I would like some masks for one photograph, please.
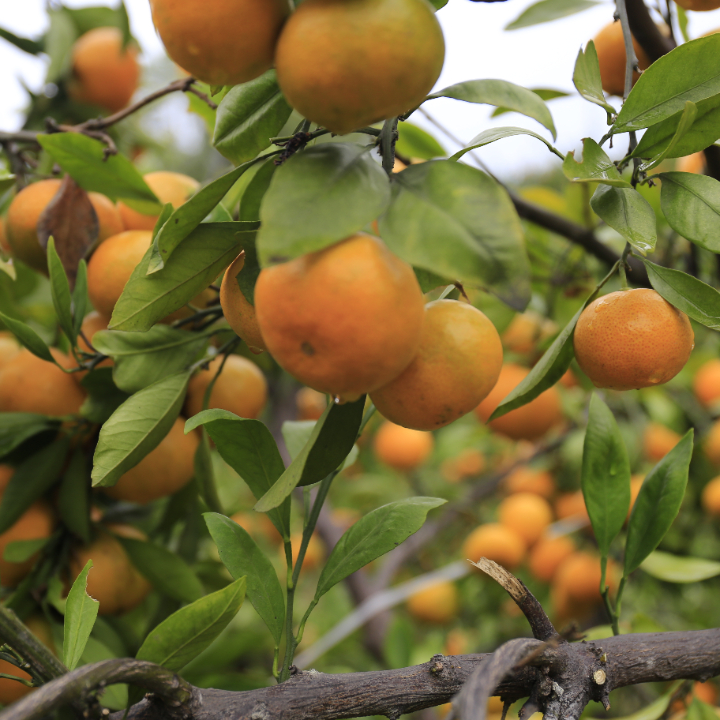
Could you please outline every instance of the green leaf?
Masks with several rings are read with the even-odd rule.
[[[437,157],[443,157],[447,155],[446,151],[438,141],[430,134],[418,126],[406,121],[399,123],[398,128],[399,136],[395,148],[396,152],[404,157],[408,158],[431,159]]]
[[[370,512],[348,529],[333,549],[319,578],[314,600],[316,602],[335,585],[373,560],[389,552],[422,527],[429,511],[445,503],[446,500],[429,497],[413,497],[388,504]]]
[[[104,150],[106,146],[101,142],[79,133],[56,133],[48,135],[38,135],[38,142],[67,173],[85,190],[99,192],[114,200],[121,199],[128,205],[139,212],[150,214],[159,213],[162,207],[157,199],[131,161],[121,154],[111,155],[104,160]]]
[[[530,298],[530,270],[524,243],[524,235],[518,216],[506,191],[486,174],[467,165],[447,160],[434,160],[409,167],[394,178],[392,203],[380,221],[380,234],[390,249],[415,267],[424,268],[444,277],[486,287],[515,309],[524,310]]]
[[[199,599],[174,613],[151,631],[138,651],[136,658],[156,663],[171,671],[178,672],[189,662],[206,649],[218,636],[235,616],[242,605],[245,596],[246,582],[245,578],[240,578],[221,590]]]
[[[659,175],[662,181],[661,196],[661,208],[669,225],[682,236],[698,245],[716,253],[720,253],[720,240],[717,229],[720,218],[720,182],[712,177],[692,173],[674,172],[664,172]]]
[[[694,320],[712,329],[720,330],[720,294],[716,289],[694,277],[681,271],[663,267],[644,260],[645,265],[652,287],[668,302],[686,314]]]
[[[615,121],[612,132],[619,133],[643,129],[657,124],[683,110],[687,101],[696,103],[720,94],[720,77],[715,60],[720,54],[720,35],[711,35],[682,44],[657,60],[643,72],[631,91]]]
[[[164,595],[180,602],[191,603],[204,596],[204,588],[195,574],[183,559],[176,553],[154,543],[125,537],[117,536],[117,540],[121,543],[128,555],[133,566],[151,583],[154,588]]]
[[[632,714],[616,719],[619,720],[658,720],[663,716],[669,705],[672,698],[672,692],[669,691],[656,700],[643,706],[640,710]]]
[[[583,159],[579,163],[574,156],[574,151],[569,152],[563,163],[563,172],[568,179],[574,182],[597,182],[620,187],[631,187],[630,183],[623,179],[612,161],[597,143],[590,138],[583,138]]]
[[[44,52],[44,44],[42,41],[38,41],[27,38],[21,37],[3,28],[0,28],[0,37],[28,54],[37,55]]]
[[[88,560],[84,568],[74,581],[67,598],[64,622],[63,663],[70,670],[75,669],[79,663],[96,620],[100,602],[87,595],[87,584],[88,574],[93,565],[92,560]]]
[[[530,402],[559,381],[569,367],[574,356],[573,335],[578,318],[591,298],[576,313],[524,379],[510,392],[494,411],[488,420],[488,422]]]
[[[214,147],[225,157],[237,164],[253,159],[263,150],[271,145],[270,139],[276,136],[288,119],[292,111],[277,85],[277,78],[275,70],[271,69],[252,81],[233,87],[219,104],[213,141]]]
[[[113,330],[147,331],[159,320],[183,306],[208,287],[239,253],[246,241],[254,237],[254,233],[245,230],[246,223],[206,223],[195,228],[167,261],[162,272],[147,275],[152,253],[152,246],[134,270],[115,306],[109,328]]]
[[[247,597],[268,628],[277,647],[281,640],[285,615],[284,595],[273,566],[248,533],[236,523],[224,516],[214,513],[204,513],[204,517],[210,533],[217,546],[221,560],[234,579],[247,576]]]
[[[603,558],[608,558],[610,545],[622,528],[627,516],[631,501],[630,484],[630,460],[620,431],[611,411],[596,393],[592,393],[590,401],[588,423],[585,435],[583,450],[581,485],[585,503],[600,553]]]
[[[453,85],[430,95],[428,99],[446,97],[477,104],[488,104],[514,111],[536,120],[550,131],[554,139],[556,139],[556,131],[552,116],[544,101],[534,92],[526,88],[504,80],[496,79],[468,81]]]
[[[283,261],[317,250],[344,239],[361,230],[384,211],[390,199],[390,187],[387,176],[371,155],[369,147],[344,142],[322,144],[305,150],[293,156],[276,171],[261,205],[261,226],[258,232],[257,248],[261,266]]]
[[[50,62],[46,72],[45,83],[55,83],[70,70],[72,59],[72,47],[79,35],[73,20],[65,8],[55,10],[50,9],[48,13],[49,27],[44,39],[44,52],[49,56]]]
[[[117,388],[112,377],[113,369],[109,367],[100,367],[91,371],[82,379],[80,384],[84,387],[88,394],[80,409],[80,415],[89,421],[100,425],[104,424],[119,407],[128,399],[129,395]]]
[[[59,430],[60,422],[43,415],[32,413],[9,412],[0,414],[0,458],[4,457],[28,439],[42,432]]]
[[[178,415],[184,400],[190,373],[184,372],[164,379],[134,394],[117,409],[101,429],[95,453],[92,474],[92,486],[113,486],[122,475],[137,464],[162,441],[169,431]]]
[[[515,30],[551,21],[572,15],[588,9],[598,4],[592,0],[541,0],[527,8],[513,21],[505,26],[504,30]]]
[[[216,444],[219,454],[247,484],[256,499],[260,499],[277,481],[285,471],[285,467],[274,439],[267,427],[260,421],[241,418],[225,410],[213,409],[203,411],[189,419],[184,427],[186,433],[202,425]],[[290,538],[290,506],[288,500],[280,508],[271,510],[268,515],[282,537],[286,539]]]
[[[8,562],[19,563],[26,562],[48,544],[48,537],[28,540],[18,540],[11,542],[6,545],[2,555],[3,560]]]
[[[357,401],[340,404],[330,403],[321,417],[317,422],[310,437],[302,450],[276,482],[255,505],[255,511],[266,512],[279,506],[297,486],[305,486],[318,482],[334,471],[338,469],[352,449],[357,438],[364,410],[365,396],[363,395]]]
[[[438,287],[450,285],[451,281],[438,275],[435,273],[427,269],[414,267],[414,271],[422,292],[426,293]]]
[[[75,287],[72,294],[72,302],[74,314],[73,329],[75,339],[80,331],[86,312],[88,303],[87,284],[87,264],[85,260],[81,260],[78,265],[75,283]]]
[[[584,51],[580,49],[576,61],[573,74],[573,83],[581,96],[590,102],[600,106],[610,115],[614,115],[616,111],[614,107],[607,102],[603,92],[597,53],[593,40],[591,40]]]
[[[143,333],[115,331],[98,331],[93,338],[93,346],[100,352],[114,359],[113,378],[118,388],[128,393],[133,393],[166,377],[186,369],[198,356],[207,344],[208,335],[174,328],[166,325],[158,324]]]
[[[73,321],[72,301],[69,282],[63,266],[55,247],[54,238],[51,236],[48,242],[47,249],[48,266],[50,278],[50,285],[52,301],[61,327],[72,344],[76,343],[75,325]]]
[[[696,583],[720,575],[720,562],[694,557],[682,557],[659,551],[654,551],[641,563],[640,568],[650,575],[662,581],[676,583]]]
[[[628,524],[623,573],[626,577],[636,569],[658,545],[672,524],[679,510],[684,496],[693,446],[693,431],[691,428],[682,439],[650,472],[645,478],[633,507]]]
[[[710,704],[702,701],[696,696],[692,698],[692,699],[686,715],[687,720],[716,720],[718,716],[715,704]]]
[[[52,355],[48,346],[33,329],[19,320],[9,317],[0,311],[0,319],[5,325],[28,350],[38,357],[49,362],[56,363]]]
[[[540,97],[543,101],[547,101],[563,97],[567,97],[570,93],[558,90],[546,88],[530,88],[530,90]],[[496,117],[511,112],[511,109],[502,107],[498,107],[491,113],[490,117]]]
[[[63,524],[74,534],[81,538],[86,543],[90,543],[91,538],[90,515],[90,495],[88,483],[88,471],[86,455],[82,448],[77,448],[72,453],[66,469],[64,470],[57,501],[58,511]]]
[[[302,420],[300,421],[287,421],[282,424],[281,432],[287,449],[292,459],[298,456],[308,441],[313,432],[316,424],[316,420]]]
[[[527,135],[536,138],[545,144],[548,149],[559,157],[564,158],[560,152],[550,143],[541,136],[524,128],[508,126],[509,127],[493,128],[484,131],[471,140],[468,146],[451,156],[450,160],[457,160],[470,151],[477,149],[501,139],[519,135]]]
[[[278,167],[274,163],[272,158],[263,164],[253,176],[248,183],[240,199],[238,219],[242,221],[259,221],[260,217],[260,210],[263,199]]]
[[[589,202],[595,213],[635,248],[643,254],[654,250],[657,239],[657,223],[655,213],[652,207],[638,191],[631,187],[615,187],[607,185],[599,185]]]
[[[61,437],[29,457],[16,467],[7,487],[3,493],[0,503],[0,534],[11,528],[30,506],[53,486],[63,470],[70,445],[70,440],[66,437]]]
[[[675,132],[668,145],[659,153],[649,161],[640,165],[640,171],[646,172],[656,167],[672,154],[675,148],[684,138],[692,128],[697,115],[697,105],[689,101],[686,103]]]

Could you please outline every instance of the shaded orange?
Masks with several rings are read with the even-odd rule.
[[[508,569],[512,569],[518,566],[524,559],[526,552],[526,544],[522,537],[512,529],[499,523],[488,523],[479,526],[469,534],[463,545],[462,551],[463,557],[477,562],[482,556],[492,560]]]
[[[434,445],[434,439],[430,433],[406,428],[387,421],[382,424],[374,437],[373,446],[376,457],[382,462],[397,470],[406,471],[416,469],[424,463],[431,453]]]
[[[552,476],[548,471],[535,469],[528,466],[520,466],[514,470],[504,479],[503,484],[504,489],[510,493],[533,493],[547,499],[553,496],[556,490],[555,483]]]
[[[454,620],[457,615],[459,607],[459,599],[457,589],[454,583],[447,581],[441,581],[416,592],[407,599],[406,604],[407,609],[411,616],[420,621],[440,625],[446,624]]]
[[[207,6],[192,0],[150,0],[153,22],[169,56],[186,71],[210,85],[234,85],[252,80],[271,68],[276,42],[282,26],[291,8],[286,0],[215,0],[209,13]]]
[[[193,178],[183,174],[169,171],[156,171],[144,175],[145,182],[163,205],[169,203],[176,209],[192,196],[200,186],[199,182]],[[149,215],[138,212],[122,202],[118,202],[118,209],[126,230],[153,230],[158,219],[159,214]]]
[[[212,389],[208,407],[223,409],[245,418],[258,418],[267,401],[267,383],[261,370],[251,360],[235,355],[229,355]],[[202,410],[205,391],[215,376],[223,360],[223,356],[218,356],[209,363],[208,369],[200,369],[189,381],[185,408],[189,418]]]
[[[676,4],[686,10],[698,12],[705,12],[720,8],[720,0],[675,0]]]
[[[581,489],[576,491],[562,494],[557,497],[554,504],[555,513],[558,519],[565,519],[578,516],[588,520],[589,518]]]
[[[382,416],[400,425],[418,430],[432,430],[445,426],[471,411],[489,394],[499,377],[502,365],[502,347],[498,333],[491,321],[480,311],[468,304],[444,299],[426,304],[419,349],[407,368],[395,379],[369,395]]]
[[[194,477],[194,455],[200,440],[195,432],[184,433],[185,418],[179,417],[158,446],[149,453],[135,466],[122,475],[115,486],[105,488],[105,492],[115,499],[142,504],[146,504],[159,498],[171,495],[186,485]]]
[[[7,362],[11,360],[21,352],[22,347],[11,333],[0,332],[0,370],[4,367]]]
[[[467,448],[455,457],[447,459],[441,464],[440,471],[443,478],[448,482],[455,483],[470,477],[477,476],[484,470],[486,463],[484,456],[479,450],[472,448]]]
[[[349,529],[353,525],[361,518],[361,514],[356,510],[352,508],[338,507],[332,510],[330,514],[330,518],[335,525],[345,530]]]
[[[555,387],[551,387],[529,403],[510,412],[488,423],[494,431],[516,440],[537,440],[562,420],[562,413],[559,394]],[[488,396],[474,410],[481,421],[486,422],[499,403],[528,375],[529,370],[516,364],[506,363],[502,367],[498,381]]]
[[[632,474],[630,481],[630,495],[631,499],[627,517],[629,519],[633,507],[636,501],[643,483],[645,476],[638,474]]]
[[[531,546],[539,539],[553,519],[552,509],[547,500],[533,493],[516,493],[501,501],[498,511],[500,523],[513,530],[524,539],[527,545]]]
[[[12,251],[7,237],[6,224],[4,216],[0,216],[0,249],[7,255],[11,255]]]
[[[24,348],[0,369],[0,412],[28,412],[60,417],[78,413],[85,398],[85,392],[77,383],[73,374],[66,373],[54,364],[40,359]],[[51,348],[52,355],[64,368],[76,367],[75,361],[57,349]]]
[[[650,422],[646,426],[643,435],[643,447],[646,457],[653,462],[657,462],[673,449],[681,439],[681,435],[659,423]]]
[[[711,407],[716,401],[720,400],[720,359],[714,358],[702,364],[693,377],[693,390],[696,397],[705,407]]]
[[[254,352],[259,352],[267,349],[258,325],[254,306],[249,303],[243,294],[237,282],[237,277],[243,268],[245,255],[244,250],[226,270],[221,284],[220,295],[220,302],[225,318],[233,330],[248,346]]]
[[[714,516],[720,516],[720,477],[716,477],[708,482],[703,489],[701,499],[702,506],[707,513]]]
[[[553,582],[553,590],[561,596],[565,595],[569,600],[581,603],[589,601],[597,602],[601,600],[600,588],[601,570],[599,557],[582,551],[578,551],[564,559],[557,569]],[[606,580],[606,582],[611,589],[616,586],[617,571],[613,562],[609,559]]]
[[[445,644],[443,652],[444,655],[449,656],[462,655],[467,653],[470,648],[470,640],[466,631],[458,628],[449,631],[445,638]]]
[[[623,390],[653,386],[667,382],[679,372],[687,361],[694,344],[694,334],[688,317],[667,302],[653,289],[639,288],[610,293],[595,300],[580,315],[574,333],[574,348],[577,362],[596,387]]]
[[[529,561],[529,568],[534,577],[543,582],[550,582],[553,578],[559,567],[565,559],[575,552],[576,548],[572,539],[566,536],[560,536],[552,538],[545,537],[540,539],[534,546],[530,552]]]
[[[701,151],[678,159],[675,170],[682,172],[686,172],[696,174],[704,174],[706,169],[705,154]]]
[[[319,567],[325,556],[325,545],[315,532],[310,538],[303,561],[302,570],[311,571]],[[292,561],[294,566],[297,562],[302,541],[302,533],[293,533],[290,538],[292,545]],[[285,559],[284,550],[282,553],[283,560]]]
[[[709,460],[716,465],[720,465],[720,420],[716,420],[711,426],[704,440],[703,445],[704,451]]]
[[[517,313],[502,334],[501,338],[504,349],[511,352],[523,354],[530,353],[536,349],[539,343],[552,336],[557,330],[556,324],[550,320],[533,311],[527,311],[523,313]]]
[[[316,420],[320,418],[327,406],[327,396],[311,388],[305,387],[296,392],[297,420]]]
[[[290,16],[280,36],[276,49],[275,62],[280,88],[290,104],[303,116],[341,135],[384,119],[400,115],[420,104],[432,88],[442,69],[445,49],[442,31],[430,5],[412,0],[378,0],[374,2],[334,2],[330,0],[305,0]]]
[[[594,41],[599,63],[602,87],[605,92],[612,95],[622,96],[624,92],[625,81],[626,55],[621,23],[617,21],[607,25],[595,36]],[[633,45],[638,62],[638,66],[642,71],[651,65],[649,58],[637,41],[633,37]],[[632,82],[635,83],[639,77],[639,73],[634,72]]]
[[[68,84],[68,94],[76,101],[100,107],[110,112],[115,112],[126,106],[131,99],[138,85],[140,70],[137,60],[138,50],[132,42],[123,48],[123,34],[117,27],[96,27],[82,35],[74,44],[72,50],[72,77]]]
[[[410,363],[419,348],[424,314],[423,296],[412,268],[390,252],[380,239],[358,232],[349,238],[319,251],[262,270],[255,285],[255,309],[263,337],[270,352],[282,367],[301,382],[319,391],[350,401],[382,387],[398,376]]]
[[[8,485],[15,471],[13,467],[9,465],[4,464],[0,464],[0,496],[4,492]]]
[[[276,545],[282,541],[282,537],[266,514],[254,512],[237,512],[230,518],[248,532],[253,538],[262,537],[271,544]]]

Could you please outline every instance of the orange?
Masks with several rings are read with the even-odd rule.
[[[580,315],[574,333],[574,346],[577,362],[596,387],[617,390],[626,390],[652,386],[668,382],[684,367],[694,346],[694,334],[688,317],[668,303],[655,290],[640,288],[614,292],[596,299]]]
[[[0,584],[4,587],[15,587],[32,569],[38,557],[37,553],[23,563],[16,563],[5,560],[3,556],[6,547],[12,542],[19,541],[48,538],[54,530],[55,522],[51,508],[44,501],[37,501],[27,509],[14,525],[0,536]]]
[[[644,481],[645,476],[638,474],[632,474],[630,481],[630,494],[631,496],[630,507],[628,511],[628,519],[629,519],[632,509],[639,494],[641,488]]]
[[[565,559],[558,567],[553,582],[554,590],[561,595],[566,595],[569,599],[580,603],[588,601],[600,602],[601,598],[600,591],[601,570],[599,557],[582,551],[577,551]],[[609,559],[607,573],[606,582],[612,589],[616,584],[616,570],[613,562]]]
[[[579,387],[579,383],[573,371],[569,368],[563,375],[558,382],[565,388],[570,388]]]
[[[706,167],[705,154],[701,151],[682,157],[677,160],[676,171],[685,172],[696,174],[704,174]]]
[[[257,321],[254,306],[247,301],[238,284],[237,277],[243,268],[245,255],[243,251],[228,268],[223,277],[220,292],[220,302],[225,318],[233,330],[248,346],[254,352],[259,352],[267,349],[261,334]]]
[[[650,422],[646,426],[643,436],[643,446],[646,457],[651,461],[656,462],[661,459],[676,446],[681,439],[681,435],[659,423]]]
[[[551,387],[529,403],[506,414],[490,422],[489,426],[495,431],[515,440],[537,440],[562,420],[562,413],[559,394],[555,387]],[[530,373],[527,369],[513,363],[506,363],[502,367],[498,381],[490,393],[475,410],[477,416],[485,423],[500,402]]]
[[[503,481],[503,486],[508,493],[533,493],[545,498],[552,497],[556,489],[555,483],[550,473],[543,470],[537,470],[527,466],[520,466],[511,472]]]
[[[0,216],[0,248],[6,255],[10,255],[12,251],[7,238],[6,222],[4,217]]]
[[[169,203],[176,209],[186,202],[197,190],[200,186],[197,180],[184,174],[167,171],[156,171],[144,175],[145,182],[163,205]],[[119,201],[118,208],[125,230],[153,230],[158,219],[159,215],[148,215],[140,213]]]
[[[456,628],[448,632],[445,638],[445,644],[443,654],[447,656],[464,655],[470,650],[471,642],[466,631]]]
[[[15,197],[9,207],[6,220],[7,239],[14,256],[39,272],[47,273],[46,251],[39,243],[37,233],[37,225],[41,214],[60,189],[62,181],[54,177],[34,183],[25,187]],[[124,229],[118,208],[105,196],[91,191],[88,196],[97,216],[99,231],[98,238],[100,242]]]
[[[418,352],[405,370],[388,384],[371,393],[372,402],[383,416],[400,425],[418,430],[430,430],[443,427],[469,412],[488,395],[497,381],[502,367],[502,347],[498,333],[491,321],[481,312],[472,306],[452,300],[438,300],[425,305],[425,315]]]
[[[316,390],[351,401],[388,384],[408,366],[419,348],[424,314],[423,296],[412,268],[390,252],[378,238],[358,232],[345,240],[316,252],[262,270],[255,286],[255,308],[259,325],[268,350],[282,367],[301,382]]]
[[[244,418],[258,418],[267,401],[267,383],[261,370],[251,360],[235,355],[229,355],[213,387],[208,408],[221,408]],[[189,382],[186,403],[187,416],[195,415],[203,409],[205,391],[217,372],[224,357],[218,356],[210,362],[207,370],[201,370],[193,376]]]
[[[72,49],[72,76],[68,83],[68,93],[75,101],[100,107],[112,113],[124,108],[131,99],[138,85],[140,70],[137,60],[137,49],[132,43],[123,48],[122,32],[117,27],[96,27],[82,35],[75,43]]]
[[[78,413],[85,398],[85,393],[76,381],[73,374],[66,373],[54,364],[40,359],[24,348],[3,366],[0,372],[0,412],[27,412],[59,417]],[[75,367],[75,361],[56,349],[51,347],[52,356],[65,368]]]
[[[445,460],[442,464],[440,469],[442,477],[447,481],[452,483],[456,483],[467,478],[480,475],[484,469],[486,464],[483,454],[478,450],[471,448],[467,448],[455,457]]]
[[[4,367],[6,363],[12,359],[21,352],[22,347],[11,333],[0,332],[0,370]]]
[[[499,519],[501,524],[512,529],[523,538],[528,546],[532,546],[541,536],[553,519],[552,509],[546,499],[532,493],[516,493],[502,500],[499,506]]]
[[[505,350],[516,353],[525,354],[533,352],[541,342],[552,336],[557,330],[556,324],[533,311],[516,314],[501,336],[502,344]]]
[[[519,565],[524,559],[526,552],[526,544],[522,537],[512,529],[499,523],[488,523],[480,526],[470,533],[463,544],[462,553],[465,558],[476,562],[483,556],[511,570]]]
[[[105,488],[105,492],[115,499],[142,504],[146,504],[159,498],[171,495],[186,485],[194,477],[194,457],[199,441],[198,435],[192,432],[185,435],[184,430],[185,419],[180,417],[174,423],[169,432],[158,445],[135,466],[122,475],[115,486]]]
[[[716,465],[720,465],[720,420],[716,420],[712,425],[704,440],[703,446],[706,455],[711,462]]]
[[[274,545],[282,542],[282,537],[266,514],[254,512],[241,512],[243,511],[232,514],[231,519],[239,525],[255,539],[262,537],[267,541]]]
[[[150,0],[153,21],[170,57],[187,72],[210,85],[234,85],[254,79],[272,67],[275,47],[281,28],[290,11],[289,0],[215,0],[210,11],[207,5],[196,0]]]
[[[418,620],[433,624],[442,625],[451,622],[457,615],[459,607],[459,599],[457,589],[454,583],[447,581],[442,581],[427,587],[416,592],[407,599],[406,604],[407,609],[411,616]]]
[[[574,542],[566,535],[552,538],[543,537],[535,544],[530,553],[529,560],[529,568],[534,577],[543,582],[551,582],[557,570],[564,560],[576,551]]]
[[[556,516],[560,520],[577,517],[583,518],[589,520],[583,494],[581,490],[576,491],[559,495],[555,501],[554,507]]]
[[[707,513],[714,516],[720,516],[720,477],[716,477],[708,482],[706,486],[704,487],[701,498],[702,506]]]
[[[432,452],[434,441],[433,436],[429,433],[410,429],[385,421],[374,437],[374,451],[379,460],[397,470],[414,470],[423,464]]]
[[[675,0],[676,4],[686,10],[701,12],[711,11],[720,7],[720,0]]]
[[[310,538],[303,561],[302,570],[310,571],[318,568],[325,556],[325,548],[322,541],[315,532]],[[293,533],[290,538],[292,546],[292,561],[294,566],[298,560],[300,547],[302,540],[302,533]],[[285,557],[284,550],[281,553],[284,562]]]
[[[626,59],[626,55],[621,22],[613,22],[606,26],[595,36],[594,41],[599,63],[602,87],[605,92],[612,95],[622,96],[624,92]],[[633,45],[638,62],[638,67],[642,70],[646,69],[651,63],[649,58],[637,41],[633,37]],[[633,85],[637,80],[640,74],[633,72]]]
[[[296,392],[297,420],[316,420],[320,418],[327,406],[327,398],[325,394],[316,391],[310,388],[304,387]]]
[[[720,359],[713,358],[702,365],[696,372],[693,379],[693,390],[696,397],[703,406],[707,407],[712,407],[716,401],[720,400]]]
[[[420,104],[432,88],[442,69],[445,49],[442,31],[430,4],[424,0],[305,0],[291,15],[280,36],[277,46],[275,60],[279,85],[288,102],[302,115],[338,134],[344,134],[361,127],[402,114]]]
[[[0,464],[0,496],[4,492],[8,485],[14,473],[14,468],[8,465]]]

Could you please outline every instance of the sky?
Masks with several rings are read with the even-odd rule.
[[[550,88],[574,93],[574,97],[563,98],[549,102],[558,132],[556,146],[563,152],[581,148],[581,137],[601,138],[606,128],[606,116],[602,109],[579,98],[572,85],[572,72],[578,50],[613,18],[614,4],[609,0],[600,0],[595,7],[574,16],[524,29],[506,32],[503,28],[536,0],[511,0],[489,3],[466,0],[451,0],[437,15],[443,29],[447,47],[445,63],[435,91],[459,82],[476,79],[501,78],[529,88]],[[23,84],[34,90],[41,89],[46,60],[21,53],[0,38],[0,130],[14,130],[20,126],[25,97]],[[493,108],[442,98],[426,103],[428,112],[465,144],[486,128],[508,125],[522,126],[551,139],[548,132],[535,121],[517,114],[507,114],[490,119]],[[539,141],[526,137],[512,137],[482,148],[477,154],[489,168],[502,179],[518,179],[527,172],[539,172],[560,162]],[[46,28],[45,0],[0,0],[0,25],[20,35],[37,38]],[[148,62],[165,52],[152,24],[148,0],[125,0],[133,33],[142,46],[144,62]],[[691,14],[689,36],[695,37],[720,26],[720,10]],[[411,120],[432,132],[449,151],[459,149],[417,112]],[[114,0],[64,0],[66,6],[114,5]]]

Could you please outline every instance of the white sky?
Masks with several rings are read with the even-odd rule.
[[[491,3],[449,0],[449,4],[437,14],[445,34],[447,49],[445,65],[436,90],[467,79],[502,78],[530,88],[545,87],[574,92],[571,79],[574,62],[580,47],[613,17],[614,3],[604,0],[597,7],[574,16],[542,25],[505,33],[502,28],[536,0],[513,0]],[[45,61],[18,51],[0,38],[0,130],[13,130],[19,128],[25,97],[22,84],[39,91],[44,75]],[[548,133],[535,121],[516,114],[508,114],[489,120],[493,108],[468,104],[448,99],[438,99],[427,104],[427,109],[457,136],[466,142],[489,126],[520,125],[549,137]],[[520,176],[527,170],[542,170],[556,161],[537,140],[515,136],[479,150],[479,155],[500,177],[509,179]],[[564,152],[580,146],[580,138],[590,136],[599,139],[606,129],[604,111],[577,97],[554,100],[549,104],[558,130],[557,147]],[[20,35],[37,38],[46,28],[45,0],[0,0],[0,25]],[[149,60],[164,52],[152,25],[148,0],[124,0],[131,19],[132,30],[142,46],[145,60]],[[720,26],[720,10],[691,14],[690,33],[692,38]],[[76,7],[115,3],[108,0],[64,0],[67,6]],[[430,129],[447,148],[456,149],[417,113],[412,120]]]

